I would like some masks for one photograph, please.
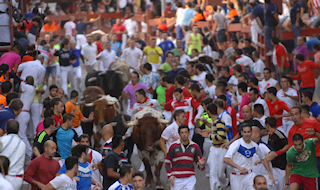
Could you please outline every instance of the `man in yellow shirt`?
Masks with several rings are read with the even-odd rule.
[[[75,90],[73,90],[70,95],[70,101],[68,101],[65,105],[65,109],[67,113],[71,113],[75,116],[74,121],[73,127],[76,132],[77,132],[78,136],[82,135],[83,133],[82,126],[81,128],[80,122],[89,122],[93,121],[94,117],[94,112],[91,112],[89,116],[89,118],[84,117],[80,109],[77,105],[78,99],[78,92]],[[74,141],[73,144],[75,143]]]
[[[161,48],[157,46],[156,45],[156,39],[152,39],[151,41],[151,45],[144,48],[143,52],[143,56],[147,56],[148,63],[149,62],[152,66],[152,71],[155,72],[159,69],[161,65],[159,56],[160,57],[163,57],[163,52]],[[142,58],[141,63],[142,65],[143,60]]]

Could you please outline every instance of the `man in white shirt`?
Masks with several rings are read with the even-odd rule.
[[[281,85],[282,89],[278,90],[276,95],[278,99],[279,99],[285,102],[289,108],[291,108],[297,106],[299,98],[298,93],[296,90],[290,87],[290,80],[288,77],[284,76],[281,79]],[[292,125],[293,127],[294,123],[292,120],[286,120],[289,118],[285,117],[281,119],[283,120],[282,121],[284,129],[286,129],[285,134],[288,134],[289,131]],[[287,113],[284,109],[284,114],[288,114]]]
[[[181,47],[177,49],[179,50],[178,51],[180,58],[180,63],[182,66],[182,67],[186,68],[186,65],[187,61],[191,60],[190,59],[190,58],[189,56],[185,54],[184,49],[185,48]]]
[[[200,83],[204,89],[207,87],[206,80],[206,74],[207,74],[204,70],[204,66],[200,64],[197,64],[195,67],[195,71],[196,77],[195,75],[192,79]]]
[[[68,36],[69,36],[71,40],[75,40],[76,28],[76,24],[74,22],[75,18],[74,16],[70,16],[69,21],[65,23],[64,27],[65,33],[66,38]]]
[[[147,93],[146,96],[149,98],[153,98],[153,93],[151,92],[155,91],[160,84],[160,75],[158,73],[152,72],[152,65],[150,63],[146,63],[143,65],[142,72],[145,73],[143,76],[142,82],[150,88]]]
[[[137,69],[141,69],[139,68],[141,60],[143,54],[142,50],[136,47],[135,44],[136,43],[134,39],[131,39],[130,42],[130,47],[127,48],[123,50],[122,54],[121,59],[127,62],[129,66],[133,67]]]
[[[89,162],[92,173],[92,178],[97,182],[101,183],[101,176],[99,170],[98,170],[95,168],[93,168],[93,165],[98,165],[102,160],[102,155],[98,152],[90,148],[89,148],[88,152],[89,156],[89,158],[93,158],[88,161]],[[90,145],[90,138],[87,134],[83,134],[79,137],[80,139],[79,145],[80,144],[85,145],[89,147]]]
[[[102,59],[101,64],[100,66],[99,64],[99,70],[102,71],[107,71],[112,62],[116,61],[117,57],[118,58],[115,51],[111,49],[111,45],[110,42],[106,42],[106,49],[101,52],[97,55],[97,59]]]
[[[11,184],[5,177],[7,174],[8,176],[9,165],[10,161],[7,157],[3,156],[1,156],[0,159],[3,166],[4,171],[2,172],[4,173],[0,172],[0,189],[3,190],[14,190],[13,186]],[[0,150],[1,152],[1,148]],[[2,144],[1,145],[2,147]]]
[[[175,111],[173,115],[174,119],[174,122],[165,128],[162,133],[160,140],[159,145],[161,149],[165,154],[166,155],[168,151],[171,144],[176,141],[180,139],[179,133],[178,132],[178,128],[185,123],[186,119],[186,114],[184,110],[183,109],[179,109]]]
[[[125,26],[128,36],[128,37],[133,38],[133,37],[136,31],[137,33],[138,31],[138,27],[137,23],[134,19],[134,14],[132,13],[131,12],[128,19],[127,19],[123,22],[123,26]]]
[[[271,70],[270,68],[266,68],[263,70],[264,78],[263,80],[259,82],[259,87],[261,96],[265,97],[264,96],[265,91],[266,92],[269,87],[274,87],[278,90],[280,90],[281,89],[278,83],[278,81],[272,78],[271,77]]]
[[[237,59],[236,58],[236,63],[240,64],[241,65],[246,66],[248,65],[251,69],[253,65],[254,64],[251,58],[243,54],[243,50],[241,49],[235,49],[234,54],[234,55]]]
[[[28,133],[29,135],[28,136],[33,137],[36,133],[36,128],[32,128],[32,130],[27,131],[28,124],[30,119],[30,114],[29,112],[31,108],[31,106],[34,100],[36,92],[34,84],[33,76],[29,76],[26,78],[26,82],[21,82],[20,89],[18,91],[22,93],[20,99],[23,103],[23,106],[22,111],[16,118],[16,119],[19,123],[20,129],[19,133],[19,137],[23,140],[26,146],[26,154],[31,160],[32,153],[32,149],[29,141],[27,135]]]
[[[24,142],[20,139],[18,135],[19,131],[19,122],[13,119],[9,119],[6,125],[6,131],[7,135],[2,137],[0,137],[0,141],[2,142],[3,148],[0,153],[1,156],[5,156],[9,158],[10,162],[10,165],[8,175],[6,175],[6,179],[10,182],[14,189],[15,190],[20,190],[22,185],[23,179],[24,170],[25,156],[26,146]]]
[[[252,110],[255,104],[261,104],[263,106],[264,110],[264,115],[269,116],[270,116],[269,111],[268,105],[267,104],[265,100],[260,97],[259,98],[259,93],[257,89],[255,88],[251,88],[249,92],[249,97],[251,104]]]
[[[259,147],[255,142],[251,141],[252,128],[250,124],[247,125],[242,125],[239,130],[241,132],[242,138],[235,141],[230,145],[226,154],[224,158],[224,162],[230,166],[231,173],[230,178],[231,190],[254,190],[253,185],[253,180],[256,175],[252,172],[253,160],[253,154],[257,154],[261,161],[264,158]],[[269,176],[273,178],[271,170],[269,166],[263,162],[263,163],[269,174]]]
[[[77,183],[75,179],[74,180],[74,176],[76,176],[78,172],[78,167],[79,165],[78,158],[73,156],[69,156],[71,157],[66,158],[65,162],[66,170],[65,174],[62,174],[56,177],[47,184],[43,189],[54,190],[76,190],[77,188]]]
[[[20,64],[18,68],[17,73],[22,72],[20,78],[23,81],[25,81],[28,76],[32,76],[34,79],[34,86],[36,86],[43,83],[46,70],[44,66],[42,65],[44,61],[44,59],[43,55],[39,54],[37,56],[35,61],[30,61]]]
[[[260,53],[258,51],[254,51],[252,54],[252,58],[254,62],[252,69],[253,69],[255,76],[259,79],[263,79],[264,77],[263,71],[265,67],[265,66],[264,62],[260,59]]]
[[[215,79],[213,75],[208,73],[207,75],[206,73],[206,79],[205,77],[207,87],[204,89],[207,96],[211,98],[212,98],[216,95],[215,94],[216,85],[214,85],[214,81],[215,83],[214,79]]]
[[[96,59],[98,50],[96,44],[93,43],[93,39],[92,36],[88,36],[87,39],[87,44],[83,45],[83,46],[81,50],[81,54],[86,58],[84,66],[86,67],[87,73],[89,73],[93,71],[94,70],[98,71],[98,64]]]

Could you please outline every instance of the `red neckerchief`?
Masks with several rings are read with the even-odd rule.
[[[92,150],[89,154],[89,161],[87,162],[91,163],[92,161],[92,155],[93,151]]]
[[[137,102],[141,104],[146,102],[146,101],[150,98],[146,97],[143,102]]]
[[[242,57],[241,55],[236,58],[237,59],[238,59]]]

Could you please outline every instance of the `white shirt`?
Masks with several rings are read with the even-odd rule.
[[[253,102],[252,106],[252,110],[255,104],[261,104],[263,106],[264,110],[264,115],[269,116],[270,116],[269,109],[267,104],[265,100],[260,98],[259,96],[255,102]]]
[[[245,55],[241,55],[241,57],[237,59],[236,58],[236,63],[241,64],[245,66],[248,66],[246,65],[250,66],[251,69],[253,65],[253,62],[251,58]]]
[[[260,160],[259,156],[256,154],[254,154],[252,160],[253,158],[253,163],[252,168],[253,172],[257,175],[268,175],[268,172],[264,165],[261,163],[255,166],[254,163],[259,160]],[[268,155],[269,152],[271,151],[266,144],[262,143],[259,143],[258,145],[260,150],[263,157],[263,158]],[[269,161],[268,163],[270,168],[272,168],[271,162]]]
[[[11,134],[0,137],[0,141],[1,141],[3,145],[3,149],[0,153],[0,155],[5,156],[10,159],[10,164],[8,174],[13,176],[18,175],[22,175],[24,174],[24,170],[25,154],[26,146],[25,144],[20,138],[17,134]]]
[[[93,170],[92,167],[93,164],[98,164],[100,163],[102,159],[102,155],[98,152],[94,150],[93,150],[90,148],[88,152],[88,154],[92,154],[92,158],[91,162],[88,163],[90,163],[90,167],[92,170],[91,169],[93,179],[99,182],[101,182],[101,176],[99,170]]]
[[[216,87],[217,86],[213,85],[209,87],[206,87],[205,89],[205,93],[208,94],[209,97],[212,98],[215,96],[215,91]]]
[[[265,66],[264,62],[260,59],[258,61],[254,62],[254,63],[252,67],[252,68],[255,74],[256,73],[260,73],[260,77],[258,78],[263,79],[264,77],[263,71],[265,67]]]
[[[213,54],[212,49],[210,45],[206,45],[208,46],[203,47],[203,53],[212,58],[213,58]]]
[[[127,0],[118,0],[119,4],[119,8],[121,9],[125,8],[127,4]]]
[[[229,78],[228,83],[234,87],[237,87],[238,83],[238,78],[234,75],[233,75]]]
[[[126,185],[121,184],[121,183],[119,180],[117,181],[111,185],[108,189],[109,190],[133,190],[133,188],[131,184],[129,183]]]
[[[243,167],[247,169],[247,170],[251,170],[252,169],[253,161],[253,155],[256,154],[261,159],[263,159],[263,157],[260,150],[258,145],[254,142],[252,141],[251,140],[249,144],[245,142],[244,141],[242,137],[234,142],[230,145],[227,152],[225,156],[226,158],[230,158],[234,163],[241,167]],[[231,167],[231,172],[240,172],[237,168]]]
[[[74,36],[76,35],[72,32],[74,31],[72,30],[76,28],[76,24],[72,21],[67,21],[69,22],[66,22],[64,26],[65,32],[65,36],[75,37]]]
[[[297,104],[298,102],[294,100],[289,97],[285,97],[284,94],[283,89],[279,89],[281,90],[277,91],[276,97],[281,100],[285,102],[289,108],[291,108],[295,106],[297,106]],[[298,96],[298,94],[296,90],[292,88],[289,87],[288,91],[284,93],[287,95],[292,96]]]
[[[260,94],[262,95],[266,92],[269,87],[275,87],[278,82],[278,81],[272,78],[270,78],[270,79],[266,81],[264,78],[261,82],[260,80],[259,84]]]
[[[143,53],[142,50],[136,47],[133,49],[129,47],[125,49],[124,49],[122,54],[121,59],[127,62],[129,66],[136,68],[138,68],[140,64]]]
[[[88,58],[88,62],[87,60],[86,63],[88,65],[94,65],[97,61],[96,59],[98,50],[97,49],[97,45],[93,43],[90,46],[87,42],[87,44],[83,45],[81,50],[81,54],[87,58]]]
[[[184,10],[186,9],[182,8],[178,8],[176,12],[176,26],[179,25],[181,25],[181,21],[183,20],[184,14]]]
[[[56,177],[52,180],[49,183],[57,190],[77,190],[77,184],[75,180],[70,178],[70,177],[65,174],[61,174],[61,175]]]
[[[217,116],[224,121],[226,127],[230,129],[228,130],[232,130],[232,119],[229,113],[225,110],[224,110]],[[229,141],[233,139],[227,139]]]
[[[102,60],[102,64],[104,68],[104,70],[102,71],[104,71],[108,70],[112,62],[116,61],[117,57],[118,58],[115,51],[113,50],[109,51],[106,49],[104,50],[97,55],[97,58],[100,58],[100,56]]]
[[[128,33],[128,36],[132,37],[135,33],[136,32],[138,32],[138,26],[136,21],[131,19],[126,19],[123,23],[123,24],[125,27]]]
[[[169,147],[170,147],[172,143],[180,139],[180,134],[179,136],[178,129],[179,127],[175,121],[174,122],[165,128],[162,133],[161,137],[165,139],[166,141],[167,139],[166,146],[167,151],[169,151]]]
[[[14,190],[13,187],[10,182],[5,179],[2,174],[1,172],[0,175],[0,189],[3,190]]]
[[[193,80],[197,81],[201,84],[204,89],[207,87],[206,82],[205,80],[206,76],[207,73],[205,72],[200,73],[202,74],[196,75],[193,77]]]
[[[25,62],[19,65],[17,72],[22,72],[20,79],[25,80],[29,76],[33,76],[34,80],[34,86],[36,86],[39,84],[43,83],[46,70],[44,66],[43,66],[39,60],[34,60],[36,61],[31,61]]]
[[[186,62],[190,60],[190,57],[184,54],[181,56],[180,57],[180,62],[185,69],[186,67]]]
[[[22,110],[30,111],[32,103],[33,103],[36,93],[36,91],[35,86],[30,85],[23,82],[21,82],[21,87],[22,93],[20,99],[23,103],[23,107]]]

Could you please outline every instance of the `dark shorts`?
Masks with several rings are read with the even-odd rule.
[[[46,76],[49,77],[51,73],[51,75],[56,75],[56,65],[52,66],[50,66],[46,67]]]
[[[296,174],[292,174],[290,177],[290,184],[294,183],[298,183],[300,187],[303,185],[304,189],[312,190],[316,190],[317,188],[317,178],[312,178],[306,177]]]
[[[221,44],[222,43],[227,41],[225,33],[225,29],[221,29],[223,30],[219,30],[217,33],[217,37],[216,35],[217,39],[217,42]]]

